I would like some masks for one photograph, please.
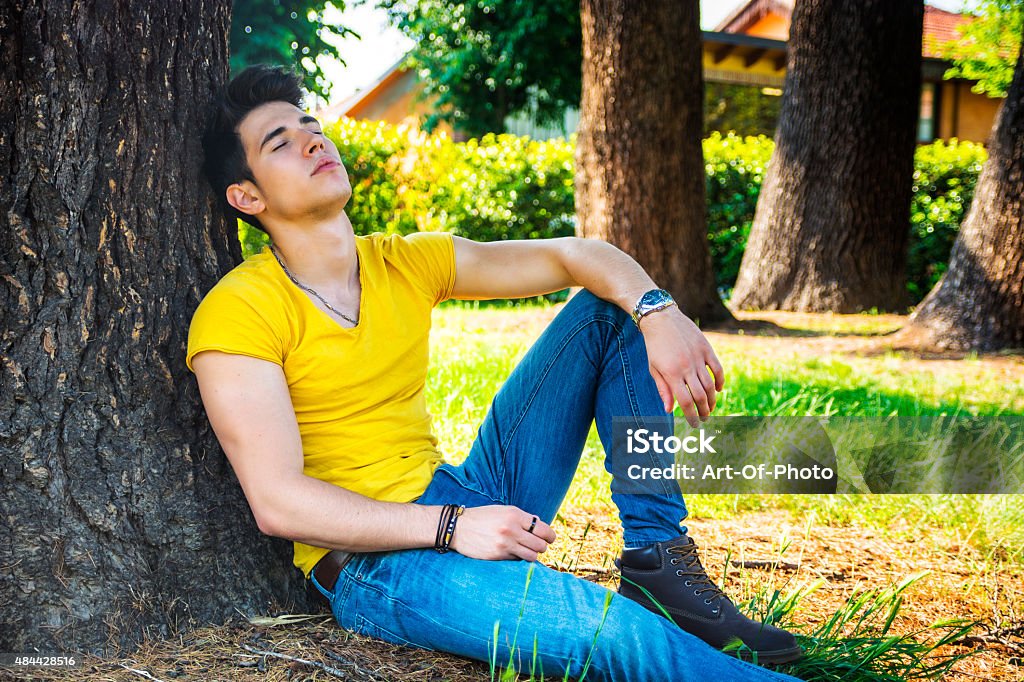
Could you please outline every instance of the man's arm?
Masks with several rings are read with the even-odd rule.
[[[261,532],[322,548],[356,551],[379,551],[433,546],[442,507],[379,501],[305,475],[300,435],[283,370],[276,364],[259,359],[215,351],[197,353],[192,362],[208,417],[240,483]],[[458,523],[451,547],[464,555],[486,559],[522,558],[533,561],[555,538],[554,532],[541,520],[532,534],[526,532],[533,515],[512,506],[494,505],[467,510]]]
[[[475,299],[534,296],[579,285],[630,313],[643,293],[658,287],[635,260],[615,247],[603,241],[571,237],[534,240],[517,240],[481,243],[455,237],[456,278],[452,298]],[[724,371],[711,346],[693,322],[674,306],[642,318],[640,327],[646,341],[650,370],[668,412],[674,401],[678,401],[691,426],[708,417],[715,406],[715,392],[724,389]]]

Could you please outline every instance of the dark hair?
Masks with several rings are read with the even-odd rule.
[[[282,67],[262,64],[246,68],[228,83],[212,104],[203,138],[204,159],[203,170],[222,206],[231,217],[239,218],[265,232],[257,217],[240,212],[227,202],[225,194],[229,185],[245,180],[256,183],[247,161],[238,128],[242,121],[251,111],[268,102],[283,101],[300,107],[302,100],[301,81],[295,73]]]

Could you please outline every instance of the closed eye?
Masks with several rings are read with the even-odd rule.
[[[287,139],[271,149],[272,152],[280,149],[287,145]],[[321,131],[308,131],[317,135],[323,136],[325,134]]]

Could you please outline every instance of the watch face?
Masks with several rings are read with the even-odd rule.
[[[658,305],[672,299],[662,290],[653,290],[645,293],[642,297],[640,303],[640,307],[644,308]]]

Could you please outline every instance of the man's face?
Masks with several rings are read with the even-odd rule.
[[[237,183],[257,195],[259,200],[253,207],[263,209],[257,213],[261,220],[277,217],[287,220],[329,218],[343,210],[352,194],[350,182],[335,144],[324,135],[318,121],[293,105],[285,102],[271,102],[256,108],[245,117],[238,128],[249,166],[256,181],[255,188],[250,182]],[[229,188],[229,201],[233,191]]]

